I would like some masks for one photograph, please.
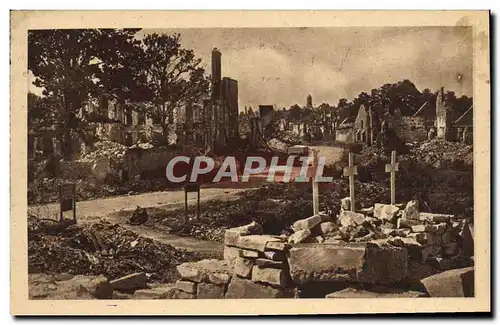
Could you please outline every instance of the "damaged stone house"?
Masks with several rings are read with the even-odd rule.
[[[380,132],[382,124],[393,130],[403,141],[422,141],[434,137],[445,139],[449,141],[464,141],[471,144],[473,126],[472,119],[472,106],[461,117],[455,118],[452,105],[446,97],[443,86],[438,93],[435,104],[426,101],[417,108],[403,111],[397,108],[392,110],[387,109],[378,117],[371,108],[361,104],[354,116],[349,116],[340,121],[336,129],[336,141],[346,143],[360,143],[373,144],[378,133]]]

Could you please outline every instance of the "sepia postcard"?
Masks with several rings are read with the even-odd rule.
[[[11,11],[11,313],[17,315],[255,315],[491,312],[490,235],[490,13],[486,11]]]

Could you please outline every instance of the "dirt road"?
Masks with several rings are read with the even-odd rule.
[[[118,223],[134,231],[143,236],[152,238],[179,248],[195,251],[222,253],[222,244],[199,240],[187,237],[181,237],[166,233],[161,233],[156,230],[148,228],[131,226],[126,224],[123,219],[116,219],[116,211],[132,211],[138,206],[145,208],[153,207],[172,208],[179,208],[184,206],[185,195],[183,189],[114,197],[109,198],[77,202],[76,208],[78,222],[92,222],[102,218],[114,223]],[[256,178],[248,183],[227,183],[211,184],[202,186],[199,197],[202,202],[216,199],[221,200],[230,200],[238,198],[243,191],[257,187],[266,181],[265,178]],[[42,217],[57,219],[59,212],[59,206],[56,202],[52,204],[32,206],[28,207],[28,213]],[[343,148],[322,146],[316,146],[320,156],[325,156],[327,164],[342,159]],[[196,203],[196,196],[193,192],[187,196],[191,210]],[[67,217],[72,217],[70,210]]]

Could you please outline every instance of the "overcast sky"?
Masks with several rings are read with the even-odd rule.
[[[205,67],[210,74],[211,51],[215,46],[222,51],[222,76],[238,79],[240,111],[245,106],[255,107],[260,104],[275,104],[279,107],[288,107],[296,103],[304,106],[308,94],[312,95],[314,106],[324,102],[336,104],[340,98],[352,99],[361,91],[367,92],[386,83],[409,79],[421,90],[425,88],[438,89],[441,85],[457,93],[472,96],[472,30],[465,27],[350,27],[336,28],[263,28],[173,29],[143,30],[138,33],[139,38],[145,33],[181,33],[183,47],[194,50],[197,56],[202,58]]]
[[[180,32],[183,46],[194,50],[197,55],[203,59],[205,67],[210,74],[210,57],[213,46],[222,51],[222,75],[238,80],[240,110],[245,106],[255,107],[260,104],[275,104],[281,107],[288,107],[296,103],[304,106],[307,94],[311,94],[315,105],[324,102],[336,104],[340,98],[352,99],[361,91],[367,92],[386,83],[410,78],[420,90],[425,88],[438,89],[441,85],[458,93],[472,96],[472,32],[470,28],[458,27],[428,27],[338,28],[248,28],[160,30],[154,32]],[[144,30],[140,32],[149,34],[152,30]]]

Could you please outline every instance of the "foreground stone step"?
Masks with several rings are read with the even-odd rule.
[[[132,291],[140,289],[144,289],[147,288],[147,278],[145,272],[137,273],[132,274],[110,281],[110,283],[114,290],[128,291]]]
[[[418,291],[390,290],[385,291],[387,292],[379,291],[372,291],[360,289],[352,288],[346,288],[346,289],[328,294],[325,298],[411,298],[424,297],[426,294]]]
[[[405,248],[388,245],[365,243],[333,244],[326,243],[322,244],[302,244],[291,249],[289,254],[288,261],[292,280],[296,283],[305,283],[311,281],[355,281],[365,283],[389,284],[397,282],[403,279],[406,275],[408,254]]]
[[[187,280],[195,282],[207,282],[211,279],[215,279],[219,282],[227,281],[227,277],[230,277],[232,273],[229,263],[225,260],[211,259],[206,259],[195,262],[190,262],[179,265],[176,268],[180,275],[183,280]],[[222,274],[226,274],[228,276],[223,276]]]
[[[51,300],[66,299],[79,300],[102,299],[113,299],[113,289],[107,279],[103,276],[88,276],[78,275],[63,281],[56,281],[53,276],[44,274],[29,274],[28,280],[29,288],[29,299],[44,299]]]
[[[426,278],[421,281],[427,291],[431,297],[474,297],[474,267],[466,267],[468,268],[455,269],[436,274]]]
[[[149,289],[144,289],[136,290],[133,295],[133,299],[142,299],[146,300],[155,299],[172,299],[176,291],[175,285],[170,284],[161,284]]]
[[[225,288],[223,285],[219,285],[208,283],[199,283],[197,287],[197,299],[224,299],[225,292]]]
[[[270,286],[255,283],[249,280],[243,279],[237,277],[233,277],[228,287],[225,297],[227,299],[253,299],[260,298],[264,299],[269,298],[295,298],[295,291],[291,289],[280,289],[274,288]]]

